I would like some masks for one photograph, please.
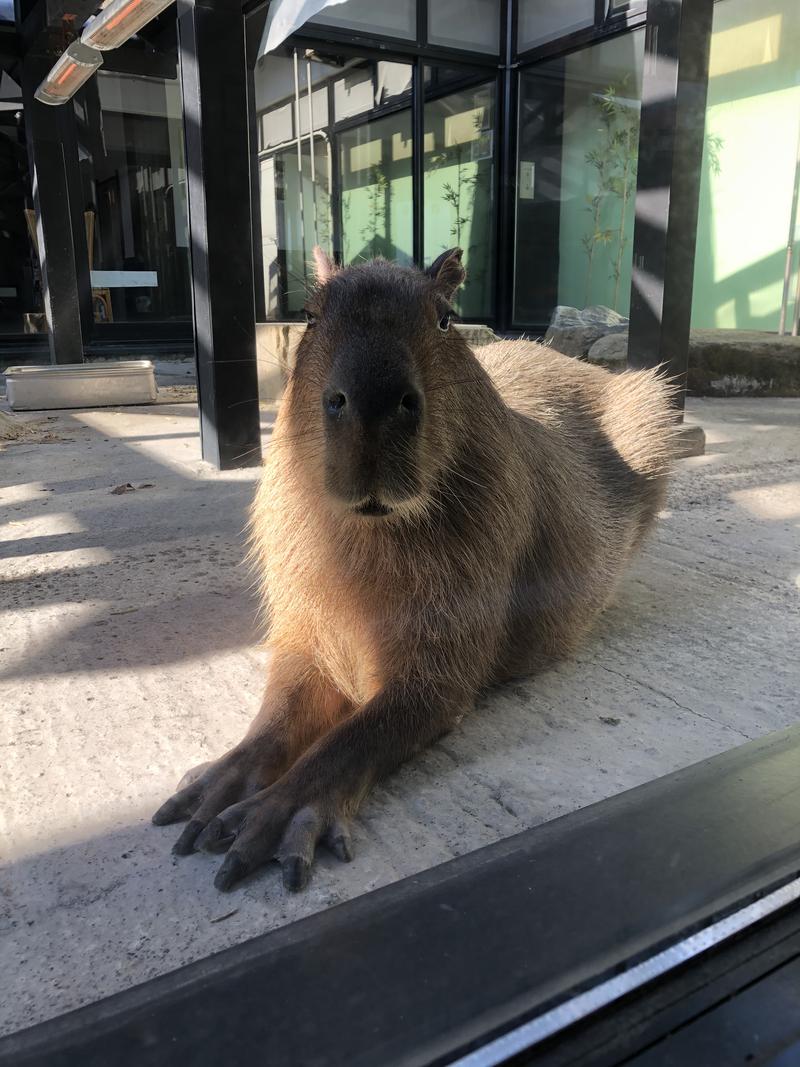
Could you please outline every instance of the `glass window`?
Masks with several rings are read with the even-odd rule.
[[[600,304],[627,316],[629,308],[643,57],[643,31],[635,31],[523,72],[520,79],[514,294],[514,321],[519,327],[545,329],[556,304],[580,308]]]
[[[424,260],[428,265],[444,250],[456,246],[463,248],[467,279],[455,299],[456,308],[463,317],[473,319],[492,318],[494,314],[495,240],[495,82],[437,95],[437,68],[432,68],[426,77],[424,164]]]
[[[310,20],[309,25],[319,24],[344,29],[360,31],[371,35],[376,34],[411,39],[416,38],[416,0],[393,0],[389,3],[376,3],[372,0],[345,0],[345,2],[332,6]]]
[[[186,186],[180,89],[177,80],[156,79],[100,71],[76,97],[75,106],[79,129],[79,160],[84,198],[84,210],[96,322],[125,322],[191,318],[191,305]]]
[[[497,0],[428,0],[428,41],[433,44],[497,54],[499,52],[501,7]]]
[[[312,247],[317,243],[344,262],[379,256],[410,263],[413,250],[411,112],[411,65],[358,59],[318,62],[311,55],[298,53],[295,82],[295,56],[270,56],[256,65],[255,80],[258,115],[261,234],[267,316],[271,319],[299,318],[311,280]]]
[[[518,13],[518,51],[522,52],[533,47],[594,24],[595,8],[594,0],[519,0]]]
[[[341,188],[342,261],[346,263],[380,256],[403,263],[411,263],[413,256],[413,223],[411,115],[407,110],[343,132],[339,138],[339,161]]]
[[[35,222],[32,209],[31,186],[21,121],[22,107],[21,91],[18,85],[5,71],[0,76],[0,335],[39,331],[43,327],[41,279],[34,241]]]
[[[692,326],[696,328],[720,328],[776,331],[782,323],[790,333],[799,303],[800,221],[796,207],[793,217],[793,192],[800,184],[800,85],[797,80],[800,51],[800,9],[795,0],[776,0],[761,8],[742,0],[723,0],[715,5],[711,51],[694,278]],[[793,255],[787,256],[787,245],[793,245]]]

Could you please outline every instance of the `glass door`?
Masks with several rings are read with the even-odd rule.
[[[557,304],[580,309],[597,306],[627,317],[629,306],[644,46],[644,31],[623,34],[524,70],[520,74],[513,316],[516,327],[540,331],[545,329]]]

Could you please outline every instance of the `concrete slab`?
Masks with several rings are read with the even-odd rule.
[[[0,1032],[22,1028],[230,945],[796,721],[800,686],[800,400],[709,400],[688,402],[688,422],[704,426],[707,454],[683,461],[657,532],[624,584],[619,599],[579,658],[539,678],[495,693],[459,729],[373,794],[355,826],[356,859],[348,867],[322,855],[308,891],[287,897],[276,869],[264,871],[234,893],[221,897],[210,884],[219,859],[203,855],[177,861],[169,854],[176,830],[152,828],[148,819],[187,767],[222,751],[239,737],[257,709],[264,666],[241,536],[255,472],[214,473],[200,461],[195,407],[189,404],[59,414],[45,422],[46,433],[24,435],[0,452],[0,576],[0,765]],[[274,415],[264,411],[265,436]]]

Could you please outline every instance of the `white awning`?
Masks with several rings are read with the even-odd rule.
[[[343,0],[272,0],[258,52],[259,57],[273,51],[306,22],[325,8],[346,2]]]

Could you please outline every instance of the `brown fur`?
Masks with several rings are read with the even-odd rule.
[[[211,776],[180,812],[193,815],[187,846],[236,843],[219,877],[222,887],[278,850],[289,886],[304,884],[318,836],[334,833],[341,854],[349,854],[342,817],[353,812],[374,781],[451,727],[488,685],[541,669],[573,652],[614,593],[626,564],[653,522],[662,501],[675,427],[668,384],[655,372],[610,373],[527,341],[503,341],[473,352],[455,330],[441,328],[449,297],[463,276],[458,252],[439,258],[431,277],[379,261],[337,271],[326,259],[317,263],[322,282],[309,307],[319,322],[305,333],[281,407],[252,513],[252,540],[269,614],[271,677],[262,712],[242,745],[203,773]],[[323,403],[331,382],[370,389],[365,405],[408,388],[423,399],[418,421],[352,421],[346,461]],[[371,518],[352,510],[360,494],[372,492],[392,513]],[[255,798],[220,813],[227,804],[261,787],[257,812]],[[244,823],[259,826],[260,844],[242,833]]]

